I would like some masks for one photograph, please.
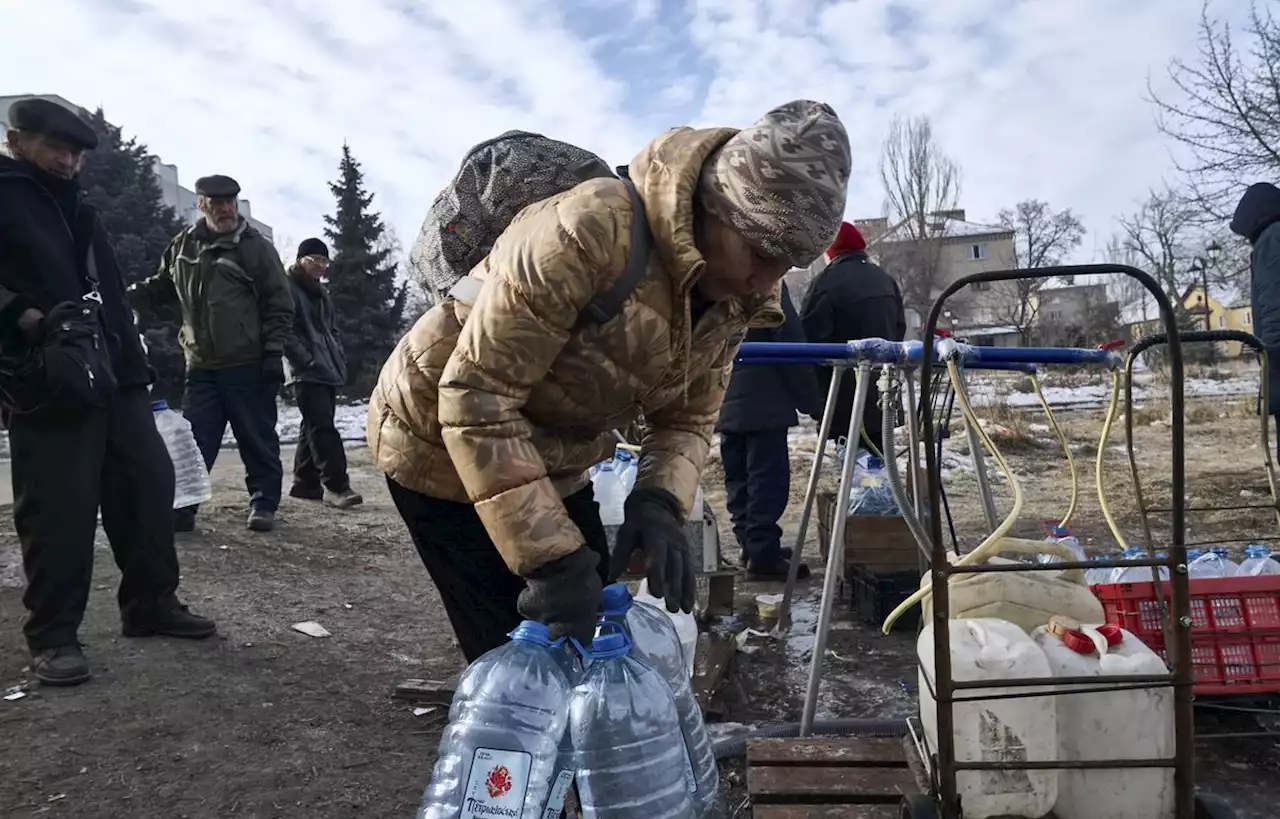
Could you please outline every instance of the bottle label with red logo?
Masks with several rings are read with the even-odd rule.
[[[466,788],[464,792],[459,819],[518,819],[522,814],[533,756],[526,752],[478,748],[474,752]]]

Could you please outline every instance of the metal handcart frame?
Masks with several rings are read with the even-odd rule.
[[[1194,728],[1191,693],[1189,590],[1185,570],[1185,515],[1184,410],[1182,354],[1172,305],[1153,279],[1139,269],[1116,265],[1088,265],[1034,270],[1008,270],[975,274],[952,283],[934,304],[923,332],[928,342],[893,343],[875,339],[838,344],[744,344],[738,361],[745,363],[833,366],[834,372],[821,425],[782,617],[788,614],[794,578],[831,426],[831,417],[844,369],[857,369],[858,381],[847,441],[858,440],[872,365],[920,370],[919,413],[907,378],[910,480],[915,481],[919,444],[924,444],[928,504],[920,518],[927,521],[932,579],[938,748],[924,760],[930,769],[933,793],[926,797],[909,797],[904,803],[904,817],[940,816],[951,819],[962,817],[957,788],[958,770],[1170,768],[1174,769],[1176,819],[1193,819],[1197,806],[1193,781]],[[941,528],[941,470],[931,403],[936,364],[953,355],[968,368],[1017,369],[1028,365],[1103,362],[1113,366],[1118,359],[1107,350],[972,347],[933,339],[945,300],[972,283],[1032,278],[1120,273],[1138,279],[1154,296],[1171,341],[1169,357],[1172,380],[1172,543],[1165,559],[1140,558],[1095,562],[1055,562],[1051,569],[1031,564],[952,565],[947,559]],[[1178,626],[1169,643],[1173,672],[1165,674],[968,682],[951,680],[948,579],[951,574],[993,571],[1055,571],[1097,567],[1168,566],[1173,577],[1171,612]],[[1004,762],[959,762],[955,757],[953,706],[957,702],[1042,696],[1045,686],[1054,686],[1060,696],[1155,687],[1173,687],[1175,754],[1170,759]],[[800,735],[807,736],[811,731],[836,584],[857,446],[847,447],[841,476]],[[998,686],[1026,691],[991,696],[956,696],[957,692]],[[1203,802],[1211,816],[1228,816],[1210,797]],[[917,491],[913,504],[919,510],[921,498]]]
[[[1054,562],[1053,570],[1084,569],[1101,565],[1126,566],[1167,566],[1170,570],[1172,632],[1168,646],[1172,673],[1153,675],[1112,675],[1011,680],[957,681],[952,679],[948,579],[953,574],[994,571],[1044,571],[1047,567],[1031,564],[952,565],[946,558],[940,518],[941,469],[933,446],[925,446],[930,535],[932,542],[934,669],[938,743],[932,762],[937,814],[944,819],[962,818],[956,774],[962,770],[1034,770],[1156,768],[1170,767],[1174,770],[1175,819],[1194,819],[1196,810],[1194,783],[1194,720],[1192,689],[1190,593],[1186,568],[1185,525],[1185,423],[1183,354],[1175,313],[1169,298],[1149,274],[1130,266],[1103,264],[1023,270],[990,271],[966,276],[950,284],[934,302],[925,325],[926,338],[934,333],[947,299],[973,283],[1094,275],[1127,275],[1139,281],[1153,296],[1166,331],[1171,382],[1171,540],[1166,557],[1095,562]],[[1174,756],[1167,759],[1125,760],[1070,760],[1014,762],[960,761],[955,758],[954,703],[1043,695],[1032,688],[1054,686],[1059,697],[1156,686],[1174,688]],[[934,350],[932,344],[924,346],[919,400],[928,404]],[[956,697],[956,693],[995,686],[1024,688],[1027,693]],[[933,419],[927,412],[922,419],[922,437],[927,444],[934,438]]]

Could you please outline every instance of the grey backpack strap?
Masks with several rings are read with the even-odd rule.
[[[646,272],[653,242],[643,202],[634,183],[629,176],[626,166],[617,169],[618,174],[628,190],[632,211],[630,246],[624,271],[609,290],[597,296],[584,308],[579,317],[578,325],[607,322],[616,315],[627,298],[635,291]]]

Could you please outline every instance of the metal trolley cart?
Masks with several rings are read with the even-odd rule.
[[[830,345],[744,344],[739,360],[751,363],[829,365],[836,367],[821,426],[796,551],[798,557],[816,489],[842,370],[855,367],[858,380],[848,440],[858,440],[872,365],[880,365],[880,385],[891,388],[896,372],[919,370],[918,417],[911,382],[906,380],[909,462],[914,467],[919,445],[925,447],[926,486],[899,507],[918,509],[917,523],[928,531],[912,531],[928,547],[932,586],[938,748],[919,748],[929,773],[931,793],[905,796],[902,806],[903,819],[963,818],[957,784],[958,771],[1173,768],[1176,819],[1233,816],[1217,799],[1196,796],[1194,788],[1192,687],[1189,590],[1186,577],[1183,360],[1172,305],[1154,280],[1140,269],[1116,265],[1089,265],[1035,270],[995,271],[968,276],[950,285],[932,307],[923,332],[929,343],[894,343],[873,339]],[[1175,627],[1168,642],[1171,674],[1043,678],[970,682],[952,680],[949,620],[948,578],[953,574],[999,571],[1046,571],[1043,565],[1018,563],[978,564],[949,563],[942,534],[942,482],[933,408],[937,364],[946,362],[960,391],[963,382],[953,374],[960,364],[1003,368],[1093,361],[1115,367],[1117,359],[1110,351],[972,347],[934,338],[945,300],[972,283],[1101,274],[1125,274],[1139,280],[1154,296],[1170,339],[1168,356],[1172,380],[1172,538],[1167,557],[1096,562],[1055,562],[1052,570],[1084,569],[1101,566],[1168,566],[1172,576],[1169,610]],[[1165,759],[1022,761],[960,761],[956,756],[953,707],[956,703],[1044,696],[1047,685],[1060,697],[1157,687],[1173,687],[1175,754]],[[841,467],[840,483],[800,735],[811,733],[844,538],[844,529],[857,449],[849,446]],[[786,628],[794,576],[789,579],[778,628]],[[902,489],[892,455],[885,459],[896,494]],[[995,687],[1022,690],[983,696],[964,692]],[[984,507],[989,505],[989,487],[979,478]],[[975,470],[982,460],[975,448]]]

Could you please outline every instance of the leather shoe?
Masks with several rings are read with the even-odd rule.
[[[203,639],[216,634],[216,624],[211,620],[191,613],[186,606],[174,601],[149,611],[131,612],[123,617],[122,635],[126,637],[166,636],[190,639]]]
[[[69,644],[33,652],[31,669],[42,685],[67,687],[81,684],[91,679],[91,673],[86,659],[78,643]]]

